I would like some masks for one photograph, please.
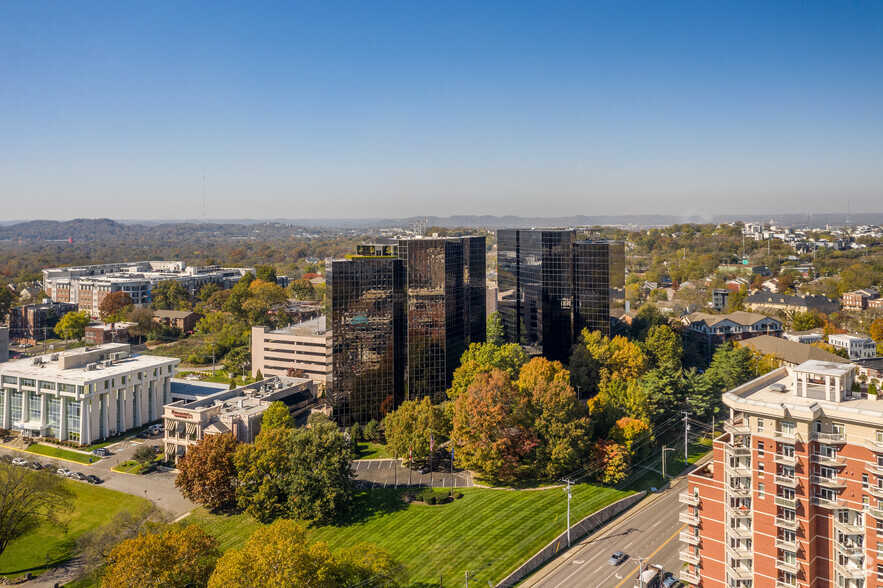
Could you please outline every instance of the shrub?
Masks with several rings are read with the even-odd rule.
[[[465,495],[461,492],[457,491],[453,493],[453,498],[456,500],[460,499]]]
[[[429,496],[429,497],[425,502],[430,505],[435,505],[437,501],[436,497],[433,495],[434,496]]]

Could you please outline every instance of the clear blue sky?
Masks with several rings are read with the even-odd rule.
[[[40,2],[0,2],[0,219],[97,217],[128,218],[202,218],[202,174],[205,167],[209,218],[338,217],[480,214],[544,216],[569,214],[830,212],[883,210],[883,2],[720,2],[371,2]]]

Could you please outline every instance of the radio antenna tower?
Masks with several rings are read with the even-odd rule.
[[[203,166],[203,188],[202,193],[203,199],[202,197],[203,211],[203,225],[207,224],[206,223],[206,206],[205,183],[205,166]]]

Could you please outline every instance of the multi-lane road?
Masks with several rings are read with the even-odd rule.
[[[522,583],[521,587],[540,588],[633,588],[636,577],[639,556],[650,563],[662,565],[666,571],[678,576],[682,566],[679,557],[680,542],[677,534],[686,526],[678,520],[679,511],[683,510],[678,501],[678,493],[686,491],[686,479],[682,477],[673,481],[670,488],[649,497],[598,532],[585,538],[547,564]],[[623,551],[630,557],[619,566],[612,566],[607,562],[614,551]]]

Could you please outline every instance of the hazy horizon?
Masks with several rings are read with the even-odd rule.
[[[542,217],[650,214],[708,217],[719,215],[839,214],[883,211],[883,111],[878,107],[883,83],[883,4],[877,3],[554,3],[417,4],[404,2],[119,4],[38,2],[0,4],[0,174],[1,220],[98,218],[133,219],[335,219],[476,215]]]

